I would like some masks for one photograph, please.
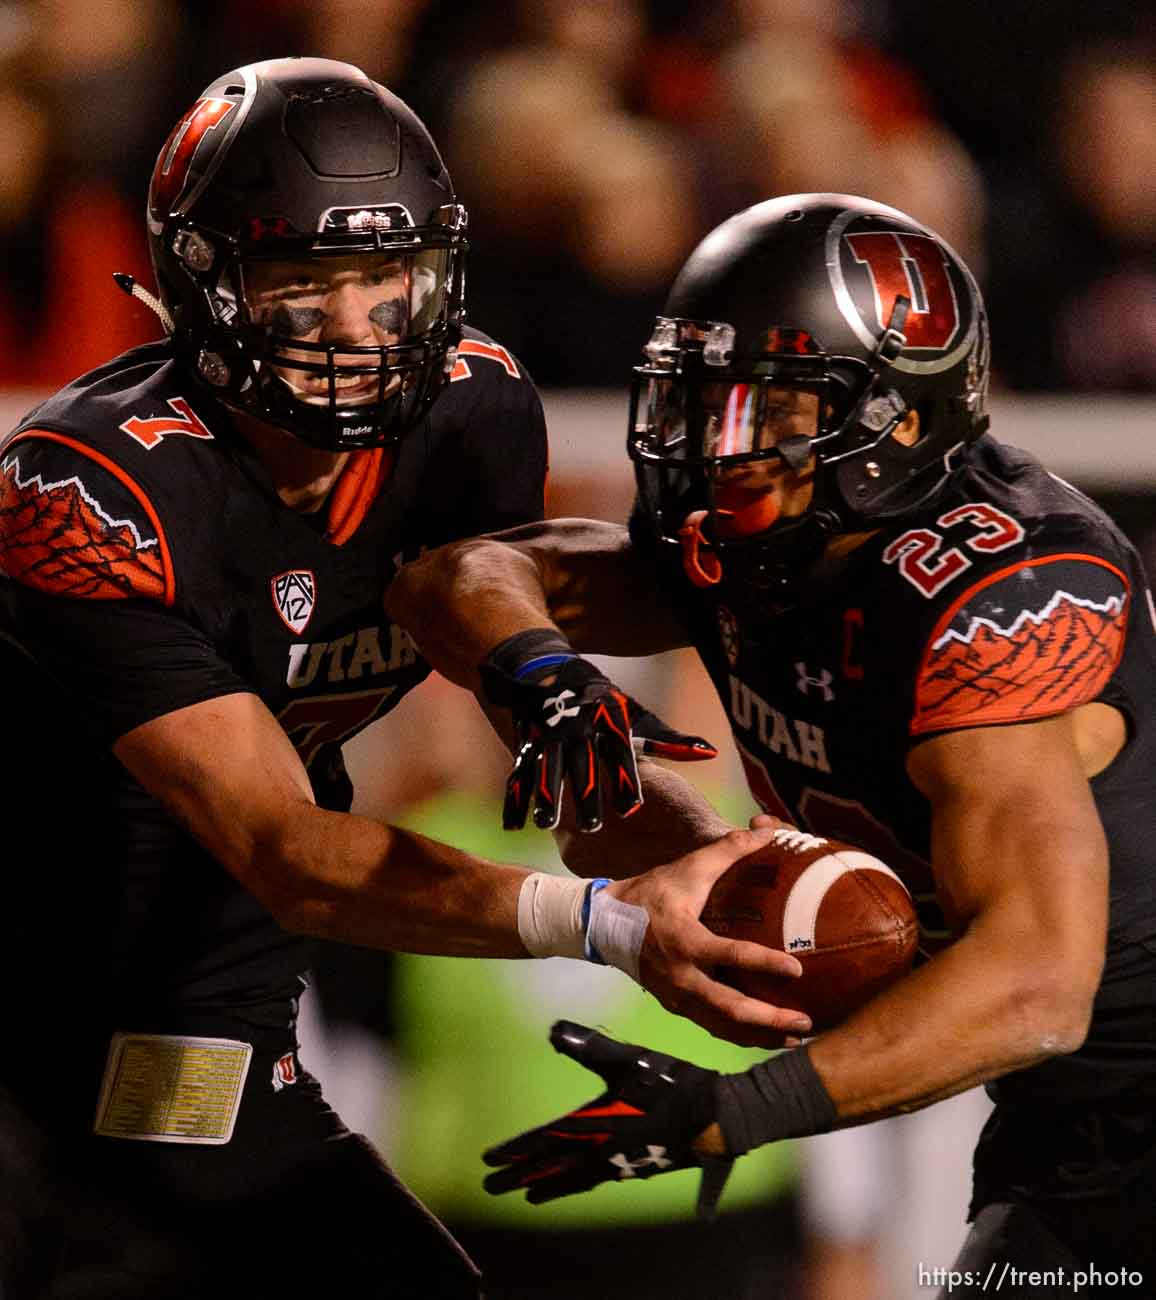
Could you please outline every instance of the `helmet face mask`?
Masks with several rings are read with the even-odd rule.
[[[315,447],[335,451],[392,444],[421,421],[452,370],[464,315],[465,218],[432,139],[405,105],[350,65],[311,59],[284,59],[240,69],[218,79],[178,124],[158,159],[150,192],[149,233],[160,295],[174,322],[174,343],[199,379],[228,405],[286,430]]]
[[[398,255],[384,250],[378,252],[241,262],[239,293],[242,320],[252,333],[259,384],[288,386],[292,400],[319,407],[381,404],[386,393],[398,390],[411,346],[401,340],[425,334],[438,297],[444,298],[445,250]]]
[[[964,263],[937,236],[895,209],[843,195],[796,195],[758,205],[723,223],[695,250],[679,275],[634,375],[628,438],[642,508],[658,538],[695,550],[687,572],[703,586],[718,579],[727,556],[744,555],[743,572],[756,552],[771,565],[801,565],[834,534],[862,530],[911,513],[943,489],[962,449],[984,431],[988,346],[983,301]],[[712,577],[701,571],[700,558],[709,551]]]

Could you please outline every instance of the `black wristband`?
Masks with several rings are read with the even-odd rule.
[[[522,680],[533,682],[537,677],[556,672],[560,664],[576,657],[576,652],[563,635],[554,628],[531,628],[508,637],[492,650],[480,667],[483,691],[492,703],[508,707],[512,703],[514,688]]]
[[[814,1135],[830,1130],[837,1117],[837,1109],[811,1061],[806,1047],[786,1050],[740,1074],[720,1075],[716,1085],[717,1119],[729,1154],[737,1156],[763,1144],[788,1138]]]

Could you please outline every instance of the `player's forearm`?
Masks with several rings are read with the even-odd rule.
[[[479,689],[478,666],[496,645],[516,633],[528,628],[553,626],[540,570],[531,556],[512,546],[484,539],[473,539],[444,546],[403,567],[386,594],[385,611],[410,632],[425,658],[445,677],[472,690]]]
[[[956,942],[813,1046],[812,1059],[844,1118],[868,1117],[922,1105],[1078,1047],[1084,1038],[1103,963],[1107,923],[1107,846],[1063,718],[1023,727],[949,733],[916,749],[909,760],[914,779],[932,805],[932,858],[941,894],[965,931]]]
[[[1084,1038],[1103,964],[1107,926],[1108,849],[1067,720],[1061,717],[1019,727],[974,729],[944,734],[912,750],[908,769],[932,808],[932,860],[942,900],[965,933],[953,944],[812,1047],[812,1059],[844,1119],[866,1117],[918,1106],[1077,1048]]]
[[[570,871],[585,877],[605,876],[614,879],[636,875],[660,863],[668,862],[717,839],[734,829],[696,788],[674,772],[655,763],[642,760],[639,765],[644,797],[643,805],[627,819],[609,818],[597,834],[584,834],[569,828],[555,832],[560,854]]]
[[[430,662],[452,680],[471,689],[478,688],[477,665],[502,641],[527,628],[558,627],[577,652],[639,657],[687,645],[687,635],[656,589],[653,573],[634,554],[624,527],[594,520],[567,519],[522,526],[487,538],[469,539],[429,552],[402,569],[386,592],[385,611],[408,629]]]
[[[307,809],[296,819],[290,837],[266,848],[256,868],[261,882],[257,889],[285,927],[311,936],[382,949],[442,955],[514,958],[528,956],[518,933],[518,896],[528,872],[523,868],[490,862],[412,832],[357,816]]]
[[[775,1056],[740,1075],[725,1076],[719,1081],[718,1120],[696,1139],[696,1148],[708,1154],[740,1154],[766,1142],[815,1134],[920,1108],[981,1083],[1077,1049],[1086,1034],[1095,984],[1079,966],[1068,966],[1014,926],[1001,931],[1001,917],[995,927],[979,923],[950,948],[882,994],[841,1025],[813,1040],[804,1050]]]
[[[863,1008],[840,1027],[815,1039],[808,1048],[813,1064],[835,1104],[840,1122],[862,1121],[916,1108],[1079,1047],[1086,1032],[1096,982],[1039,943],[996,918],[978,920],[966,935]]]

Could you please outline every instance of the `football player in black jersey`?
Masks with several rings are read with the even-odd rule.
[[[973,1224],[950,1294],[971,1294],[1003,1268],[1004,1294],[1038,1294],[1012,1270],[1085,1270],[1126,1269],[1156,1285],[1156,1249],[1146,1225],[1156,1188],[1156,726],[1154,609],[1136,550],[1093,502],[987,431],[988,331],[980,292],[962,260],[934,233],[899,211],[856,197],[817,194],[777,198],[735,215],[703,240],[677,278],[635,375],[628,439],[639,491],[629,529],[581,520],[541,524],[442,549],[405,570],[389,605],[445,671],[466,684],[496,658],[514,672],[520,654],[643,654],[693,644],[726,708],[753,793],[768,814],[871,849],[902,874],[922,908],[925,962],[841,1026],[738,1075],[722,1077],[566,1023],[555,1027],[554,1046],[602,1073],[607,1089],[597,1104],[490,1151],[492,1191],[526,1188],[533,1202],[714,1157],[726,1161],[759,1143],[870,1121],[985,1083],[997,1105],[975,1153]],[[507,819],[525,813],[513,781]],[[534,702],[513,696],[514,712],[530,717]]]
[[[160,315],[169,338],[110,360],[32,410],[0,447],[0,621],[10,843],[4,870],[5,1043],[0,1064],[0,1288],[6,1296],[474,1296],[476,1271],[453,1241],[328,1107],[298,1059],[294,1020],[312,936],[379,948],[468,956],[582,955],[622,966],[669,1004],[740,1040],[792,1021],[710,978],[719,960],[797,973],[795,958],[709,935],[697,912],[715,877],[764,834],[734,834],[709,809],[697,808],[701,852],[668,863],[663,808],[693,801],[655,770],[620,872],[604,850],[597,865],[624,882],[558,877],[493,863],[352,814],[341,743],[387,712],[430,671],[406,632],[383,613],[383,594],[400,562],[453,539],[542,519],[547,446],[539,398],[515,357],[463,319],[465,218],[433,140],[406,106],[351,65],[289,58],[243,67],[218,78],[178,122],[157,159],[146,212],[159,295],[123,280]],[[641,803],[632,739],[691,758],[710,748],[664,729],[595,672],[571,671],[567,690],[540,690],[556,736],[616,755],[620,809]],[[581,828],[599,824],[596,790],[577,809]],[[544,672],[518,665],[522,691]]]

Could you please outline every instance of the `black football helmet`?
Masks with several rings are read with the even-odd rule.
[[[426,128],[404,103],[353,65],[313,58],[283,58],[242,67],[217,78],[178,122],[157,158],[148,198],[148,236],[160,299],[170,318],[174,343],[197,377],[227,404],[287,430],[316,447],[337,451],[391,444],[418,423],[443,386],[455,359],[462,326],[466,213],[455,199],[449,175]],[[317,285],[356,284],[372,304],[374,286],[381,294],[353,338],[320,309]]]
[[[986,315],[979,289],[963,261],[939,236],[900,211],[869,200],[838,194],[800,194],[759,203],[722,223],[697,246],[677,277],[634,375],[628,443],[636,474],[640,507],[659,539],[682,545],[688,576],[705,587],[734,562],[734,573],[799,566],[836,533],[857,531],[910,514],[941,491],[965,447],[983,434],[990,351]],[[800,474],[813,465],[812,498],[803,516],[778,518],[774,498],[728,493],[727,482],[738,465],[773,458]],[[818,414],[812,428],[766,445],[769,403],[782,402],[784,392]],[[909,446],[891,436],[912,410],[919,413],[919,439]]]

